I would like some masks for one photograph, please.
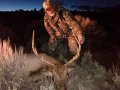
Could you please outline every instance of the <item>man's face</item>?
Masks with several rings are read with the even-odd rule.
[[[53,8],[51,7],[46,6],[45,8],[44,6],[45,11],[48,15],[52,17],[52,15],[53,17],[55,13]]]

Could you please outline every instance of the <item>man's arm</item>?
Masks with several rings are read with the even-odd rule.
[[[72,31],[78,38],[82,45],[83,39],[83,34],[81,30],[80,24],[78,24],[78,23],[74,17],[69,11],[65,10],[63,13],[63,17],[64,17],[66,22]]]
[[[55,39],[55,36],[53,30],[54,29],[50,26],[50,22],[49,24],[47,17],[46,19],[46,16],[44,16],[44,25],[47,31],[50,36],[49,45],[51,42],[52,44]]]

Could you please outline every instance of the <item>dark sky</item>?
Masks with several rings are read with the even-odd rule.
[[[45,0],[0,0],[0,11],[12,11],[21,9],[28,10],[33,10],[35,8],[38,10],[40,10],[42,6],[42,2]],[[92,6],[103,7],[114,6],[119,4],[120,6],[120,0],[61,0],[64,6],[68,8],[71,8],[71,6],[75,6],[77,9],[77,6],[83,5],[87,6],[86,5]]]

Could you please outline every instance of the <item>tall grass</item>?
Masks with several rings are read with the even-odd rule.
[[[14,52],[11,46],[9,40],[0,40],[0,90],[55,90],[53,81],[51,77],[45,77],[40,80],[35,81],[25,76],[24,71],[26,68],[27,70],[27,65],[23,62],[28,58],[25,58],[25,53],[24,55],[23,50],[15,50]],[[68,90],[116,90],[119,85],[120,76],[117,74],[113,76],[115,77],[107,77],[109,76],[107,72],[104,67],[100,65],[95,61],[92,59],[92,55],[89,50],[87,53],[86,51],[82,57],[77,60],[81,60],[81,63],[79,67],[77,64],[73,71],[69,74],[68,85]],[[117,87],[116,86],[117,84]]]
[[[74,71],[70,73],[70,80],[69,80],[70,82],[68,83],[72,84],[69,86],[71,86],[69,90],[115,90],[115,88],[114,83],[110,82],[110,79],[112,78],[109,78],[107,72],[104,67],[100,65],[95,61],[92,58],[92,53],[91,55],[90,51],[87,52],[86,51],[80,60],[81,60],[81,65],[77,67],[73,70]]]
[[[0,82],[1,82],[0,86],[1,90],[17,90],[18,86],[19,87],[23,80],[23,75],[22,71],[23,67],[24,66],[21,58],[23,57],[23,54],[20,52],[13,52],[13,49],[12,48],[9,40],[0,40]]]
[[[113,71],[113,75],[112,79],[115,84],[117,89],[120,90],[120,53],[119,49],[116,48],[118,52],[117,54],[118,58],[118,62],[117,65],[113,65],[113,66],[111,71]]]
[[[25,57],[25,54],[23,54],[23,50],[21,49],[17,50],[16,48],[14,52],[12,48],[9,40],[0,40],[0,90],[54,90],[54,87],[53,82],[51,78],[44,78],[40,81],[37,82],[32,80],[27,77],[26,76],[24,72],[25,72],[27,68],[27,64],[24,61],[28,59]]]
[[[120,73],[119,72],[120,70],[118,70],[118,67],[113,67],[113,72],[114,70],[112,79],[117,89],[118,90],[120,90]]]

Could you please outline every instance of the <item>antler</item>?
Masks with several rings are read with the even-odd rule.
[[[40,58],[40,59],[44,64],[48,65],[52,65],[53,67],[54,63],[53,65],[52,63],[48,61],[43,59],[45,57],[42,56],[40,57],[37,50],[36,49],[35,44],[34,40],[35,42],[34,37],[34,31],[33,29],[32,41],[32,49],[35,55]]]
[[[34,30],[33,30],[33,35],[32,35],[32,49],[33,49],[33,51],[36,56],[39,57],[42,62],[47,65],[51,65],[51,66],[54,66],[55,63],[58,63],[58,61],[57,60],[52,59],[54,61],[46,60],[46,59],[45,60],[43,56],[38,55],[38,51],[36,49],[35,45],[34,45]],[[73,63],[80,56],[81,45],[76,35],[73,33],[74,36],[77,43],[78,43],[78,48],[77,48],[77,52],[75,56],[65,64],[63,65],[68,66]],[[59,63],[60,63],[60,62]]]
[[[35,44],[34,40],[35,42],[34,37],[34,31],[33,29],[32,40],[32,49],[35,55],[38,56],[38,50],[37,52],[34,42]]]
[[[75,38],[75,39],[78,44],[77,52],[75,56],[64,65],[67,66],[68,66],[74,62],[80,55],[81,45],[77,37],[74,33],[73,31],[73,34]]]

